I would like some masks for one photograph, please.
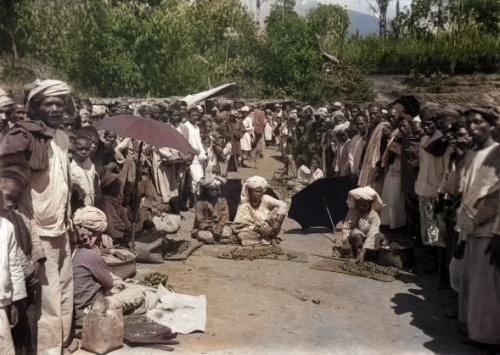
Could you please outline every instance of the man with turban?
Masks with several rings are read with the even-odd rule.
[[[221,196],[221,187],[226,182],[224,178],[211,174],[207,174],[202,181],[202,191],[200,197],[195,206],[195,219],[192,233],[192,237],[197,239],[205,243],[210,244],[217,242],[223,242],[232,235],[229,225],[229,208],[226,199]]]
[[[29,94],[27,104],[28,115],[32,120],[39,121],[45,129],[44,133],[49,138],[37,149],[45,149],[41,152],[32,151],[32,154],[46,153],[46,161],[38,169],[32,171],[31,180],[31,196],[33,211],[33,224],[34,232],[39,236],[46,259],[43,269],[41,295],[41,315],[38,321],[38,331],[37,352],[42,353],[61,353],[63,345],[69,340],[73,309],[73,274],[71,268],[69,237],[67,232],[68,226],[66,221],[70,189],[69,172],[69,159],[68,150],[70,146],[70,141],[66,132],[62,130],[63,124],[63,116],[74,111],[74,105],[69,87],[66,83],[56,80],[37,80]]]
[[[377,250],[381,245],[384,239],[383,235],[380,234],[380,220],[379,213],[383,206],[382,200],[378,194],[373,188],[367,186],[357,188],[349,191],[347,203],[349,208],[349,211],[344,221],[339,222],[335,228],[334,236],[333,257],[344,257],[342,258],[353,256],[357,259],[363,261],[367,250]]]
[[[93,304],[99,294],[111,289],[113,286],[113,278],[105,263],[99,249],[102,233],[106,231],[107,227],[107,219],[105,214],[97,208],[90,206],[77,209],[72,218],[77,234],[77,247],[73,255],[72,259],[74,283],[74,317],[75,333],[78,338],[82,328],[85,309]]]
[[[260,244],[269,244],[276,240],[287,212],[287,203],[265,194],[268,184],[265,178],[258,176],[254,176],[247,179],[242,189],[241,199],[233,225],[233,228],[241,244],[245,246]]]

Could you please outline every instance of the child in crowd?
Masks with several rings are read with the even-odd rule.
[[[98,185],[98,176],[95,167],[90,158],[92,147],[92,142],[89,136],[86,132],[77,132],[74,141],[72,153],[73,159],[70,164],[71,185],[73,201],[77,201],[73,207],[94,206],[95,202],[96,188]]]

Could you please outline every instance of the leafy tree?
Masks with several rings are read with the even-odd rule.
[[[339,40],[343,40],[346,36],[349,25],[349,17],[347,12],[341,5],[328,5],[320,4],[310,11],[307,16],[308,22],[314,32],[321,37],[328,36],[333,36]]]
[[[267,32],[265,48],[264,78],[269,85],[283,88],[287,94],[291,95],[303,93],[307,93],[314,79],[315,74],[321,71],[321,58],[319,48],[313,31],[306,20],[293,11],[284,16],[277,6],[271,12],[267,20]]]

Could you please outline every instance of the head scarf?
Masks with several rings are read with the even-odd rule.
[[[268,187],[268,183],[266,179],[260,176],[252,176],[246,180],[243,186],[241,194],[241,203],[245,203],[249,201],[248,190],[261,189],[264,191],[266,191]]]
[[[341,124],[336,125],[333,130],[334,134],[335,133],[347,130],[350,128],[350,122],[348,121]]]
[[[72,90],[65,82],[57,80],[39,80],[37,79],[34,83],[33,89],[30,91],[26,105],[27,112],[31,112],[34,108],[35,102],[47,97],[52,97],[61,96],[65,98],[71,94]],[[69,110],[74,112],[74,103],[72,99],[71,99],[65,102],[73,106],[73,110]]]
[[[10,96],[8,95],[6,91],[1,88],[0,89],[0,107],[2,107],[11,106],[14,102]]]
[[[332,113],[332,117],[334,118],[338,116],[342,116],[340,117],[345,118],[345,116],[343,112],[339,110],[337,110]]]
[[[203,187],[208,188],[215,186],[221,186],[226,183],[226,179],[220,176],[213,174],[209,173],[203,178],[201,183]]]
[[[241,108],[241,112],[248,112],[250,111],[250,107],[246,105]]]
[[[73,216],[73,222],[75,226],[80,226],[92,231],[100,232],[104,232],[107,228],[107,219],[105,213],[99,209],[95,207],[89,206],[77,209]]]
[[[372,201],[372,209],[379,212],[384,205],[381,198],[375,190],[368,186],[360,187],[349,191],[348,196],[347,205],[348,203],[349,208],[354,208],[356,201],[361,200]]]

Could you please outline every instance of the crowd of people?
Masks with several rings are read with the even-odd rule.
[[[244,182],[235,216],[231,219],[228,202],[221,192],[228,180],[235,177],[241,167],[254,167],[268,145],[280,151],[289,190],[297,191],[319,179],[349,176],[357,182],[358,187],[349,192],[349,214],[335,228],[334,255],[363,260],[368,251],[388,246],[384,231],[397,231],[434,254],[442,287],[449,281],[459,296],[459,320],[467,325],[468,336],[472,341],[493,345],[500,345],[500,176],[499,113],[495,109],[483,107],[461,107],[430,104],[421,106],[417,116],[410,115],[402,103],[344,106],[340,101],[323,107],[297,104],[254,104],[235,99],[207,99],[200,105],[189,105],[181,100],[169,103],[152,101],[132,103],[121,99],[107,106],[76,98],[67,84],[57,80],[37,80],[20,93],[10,93],[0,90],[0,236],[0,262],[2,266],[0,302],[0,353],[8,354],[22,348],[43,353],[61,353],[81,326],[82,312],[100,295],[113,287],[113,278],[100,255],[100,249],[107,245],[131,246],[131,239],[145,230],[160,229],[158,218],[194,209],[195,220],[191,236],[204,243],[230,243],[244,246],[278,244],[281,227],[287,213],[287,203],[267,194],[269,185],[265,178],[253,175]],[[146,144],[140,155],[138,141],[107,131],[99,131],[91,124],[107,116],[131,114],[164,122],[186,138],[195,153]]]

